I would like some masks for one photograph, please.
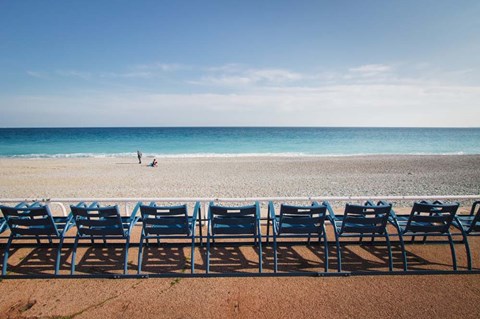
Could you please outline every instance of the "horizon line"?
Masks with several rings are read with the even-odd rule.
[[[216,125],[209,126],[205,125],[195,126],[179,125],[181,126],[29,126],[11,126],[13,127],[3,126],[0,129],[91,129],[108,128],[112,129],[129,128],[350,128],[369,129],[373,128],[386,129],[480,129],[480,126],[409,126],[300,126],[261,126],[263,125],[255,126],[214,126]]]

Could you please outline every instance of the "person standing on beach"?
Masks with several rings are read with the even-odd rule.
[[[138,149],[137,151],[137,155],[139,162],[139,164],[143,163],[141,162],[142,154]]]

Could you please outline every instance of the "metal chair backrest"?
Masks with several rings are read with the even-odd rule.
[[[12,235],[17,236],[54,236],[59,237],[60,235],[49,208],[47,205],[38,205],[26,207],[16,207],[0,206],[2,212],[11,231]]]
[[[187,205],[173,206],[153,206],[141,205],[140,208],[142,220],[144,235],[179,235],[183,234],[188,235],[190,234],[190,228],[187,211]]]
[[[71,210],[80,236],[85,237],[112,236],[124,236],[125,232],[121,217],[117,206],[94,207],[89,207],[71,206]]]
[[[291,234],[307,234],[314,233],[321,234],[323,231],[323,227],[327,214],[327,207],[323,205],[301,206],[295,206],[282,204],[280,210],[278,234],[286,233]]]
[[[257,222],[259,221],[259,217],[257,213],[258,209],[257,204],[249,206],[233,207],[210,205],[209,210],[209,217],[211,224],[212,234],[250,234],[254,235],[257,234]]]
[[[421,202],[415,202],[410,215],[406,226],[404,232],[441,233],[446,233],[452,224],[459,205],[458,203],[443,203],[438,201],[432,202],[423,201]]]
[[[470,216],[474,216],[474,217],[471,222],[469,227],[468,230],[466,230],[467,233],[471,233],[476,232],[474,233],[480,232],[480,201],[475,201],[477,202],[474,202],[471,209]],[[477,208],[478,206],[478,210]],[[476,209],[476,213],[475,211]]]
[[[381,234],[385,233],[387,223],[392,208],[392,204],[381,204],[375,205],[372,203],[368,202],[364,205],[346,204],[345,211],[341,228],[340,233],[358,233]]]

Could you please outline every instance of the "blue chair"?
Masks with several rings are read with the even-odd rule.
[[[206,259],[207,267],[206,272],[209,273],[210,269],[210,251],[211,241],[215,242],[215,239],[243,239],[250,238],[254,239],[254,244],[258,245],[259,249],[259,272],[262,273],[262,245],[260,223],[260,212],[259,203],[257,202],[253,205],[236,207],[218,206],[211,202],[209,206],[208,219],[207,246],[207,254]]]
[[[75,267],[76,251],[78,246],[79,240],[90,240],[93,244],[95,240],[102,240],[106,244],[107,240],[125,240],[124,269],[124,274],[127,274],[128,260],[128,252],[130,241],[130,235],[133,227],[140,218],[136,215],[139,209],[140,203],[136,205],[132,212],[131,216],[127,217],[121,216],[117,205],[113,206],[101,206],[96,202],[89,205],[82,203],[70,206],[74,221],[77,227],[77,232],[74,243],[72,256],[71,269],[72,276],[75,271]]]
[[[267,242],[269,241],[270,235],[270,224],[272,224],[272,228],[274,248],[274,272],[278,272],[277,245],[277,238],[308,238],[309,244],[312,235],[317,236],[320,244],[323,240],[325,259],[324,270],[328,273],[328,246],[327,237],[325,229],[325,221],[327,217],[327,206],[313,202],[311,206],[294,206],[283,204],[280,207],[280,215],[276,214],[273,202],[270,202],[268,209],[267,234]]]
[[[450,230],[454,220],[459,204],[460,203],[443,203],[439,201],[430,202],[428,201],[423,201],[419,202],[415,202],[413,206],[410,214],[396,214],[392,208],[390,222],[397,228],[403,255],[404,267],[404,271],[408,270],[407,258],[405,248],[404,237],[411,236],[411,242],[414,242],[416,236],[422,236],[424,244],[427,237],[434,236],[444,236],[448,238],[450,246],[453,263],[453,269],[457,270],[455,249]]]
[[[58,239],[59,243],[57,247],[57,254],[55,266],[55,275],[57,275],[60,267],[61,251],[66,232],[73,226],[71,215],[64,217],[53,217],[48,205],[42,205],[37,202],[30,204],[23,202],[14,207],[4,206],[0,206],[0,208],[11,232],[5,250],[3,264],[2,275],[5,276],[7,272],[9,254],[9,250],[13,240],[19,239],[24,240],[36,240],[40,246],[42,240],[47,240],[52,245],[52,239]]]
[[[461,215],[457,214],[452,224],[462,232],[463,239],[465,244],[467,256],[468,269],[471,270],[472,268],[471,254],[467,236],[480,236],[480,201],[475,201],[472,205],[471,209],[470,214],[466,215]]]
[[[193,275],[195,263],[194,261],[195,239],[195,229],[199,212],[201,220],[200,203],[196,202],[194,209],[193,216],[188,216],[187,205],[173,206],[157,206],[157,204],[152,202],[150,205],[140,205],[142,224],[142,232],[139,245],[138,264],[138,275],[141,271],[143,257],[142,250],[144,241],[148,243],[149,239],[155,239],[159,242],[164,239],[191,239],[191,272]],[[200,241],[202,240],[201,225],[199,225],[200,233]]]
[[[345,208],[344,215],[336,215],[328,202],[323,203],[327,207],[329,214],[328,218],[333,226],[335,235],[338,260],[337,268],[338,272],[342,272],[342,261],[340,245],[340,239],[344,237],[350,237],[359,238],[361,242],[365,238],[371,238],[372,242],[376,237],[381,237],[385,238],[387,246],[389,258],[389,270],[393,271],[393,265],[391,245],[389,235],[386,227],[389,219],[392,206],[390,203],[383,202],[379,202],[375,205],[373,202],[369,201],[362,205],[346,204]]]

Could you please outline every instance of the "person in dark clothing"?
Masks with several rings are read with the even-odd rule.
[[[138,150],[137,151],[137,155],[139,162],[139,164],[143,163],[141,161],[142,157],[142,153]]]

